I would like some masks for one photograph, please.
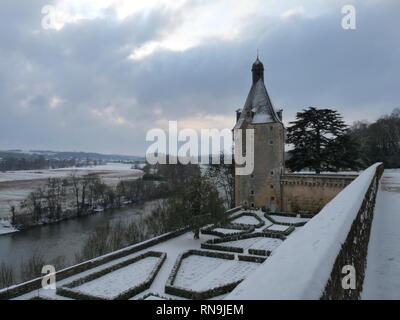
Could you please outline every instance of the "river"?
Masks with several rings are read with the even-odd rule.
[[[35,251],[41,254],[47,263],[48,263],[59,257],[64,257],[66,265],[74,264],[75,258],[75,254],[79,253],[90,233],[98,227],[111,223],[112,224],[121,221],[125,224],[150,214],[159,201],[148,201],[142,205],[132,205],[128,207],[106,211],[91,215],[75,218],[57,223],[34,227],[26,230],[9,234],[0,235],[0,264],[4,262],[14,268],[17,277],[19,278],[20,268],[21,262],[29,259]]]

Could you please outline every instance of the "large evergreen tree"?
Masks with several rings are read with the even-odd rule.
[[[359,147],[352,137],[348,133],[348,128],[342,119],[341,115],[335,110],[327,109],[319,109],[312,107],[297,113],[295,121],[289,123],[293,125],[288,128],[288,142],[295,147],[289,151],[289,158],[286,163],[289,168],[294,171],[298,171],[307,168],[314,170],[317,174],[323,171],[337,171],[343,169],[357,169],[360,167],[359,158]]]

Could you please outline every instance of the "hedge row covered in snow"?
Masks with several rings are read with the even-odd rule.
[[[203,234],[214,235],[219,237],[223,237],[232,236],[236,234],[240,234],[249,233],[253,232],[255,230],[254,226],[246,225],[242,225],[230,223],[222,225],[217,224],[201,229],[201,233]],[[239,231],[232,233],[225,233],[213,230],[217,228],[230,229]]]
[[[357,299],[361,291],[367,252],[369,236],[378,184],[383,171],[383,166],[380,162],[367,169],[331,201],[313,218],[302,228],[295,233],[281,245],[279,249],[271,256],[252,274],[248,277],[225,298],[228,299]],[[357,281],[355,290],[345,290],[340,286],[343,275],[341,272],[343,265],[353,265],[356,269]]]
[[[253,227],[254,228],[259,228],[265,225],[265,221],[259,217],[256,213],[248,212],[244,212],[235,216],[230,219],[230,223],[234,225],[238,225],[247,228]],[[241,217],[246,217],[246,216],[255,218],[258,222],[258,224],[253,224],[239,223],[233,221]]]
[[[239,253],[244,253],[244,248],[229,246],[229,242],[246,239],[259,237],[276,238],[280,239],[284,241],[286,238],[282,233],[276,232],[258,232],[254,233],[239,234],[221,238],[211,239],[201,244],[201,248],[204,249],[223,251]],[[270,255],[272,251],[266,250],[265,255]],[[220,244],[225,243],[227,244]]]

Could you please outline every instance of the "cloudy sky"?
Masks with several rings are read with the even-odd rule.
[[[374,120],[400,106],[399,74],[400,38],[400,1],[396,0],[178,0],[165,1],[113,0],[0,0],[0,148],[43,149],[132,154],[143,154],[149,145],[145,140],[146,132],[153,127],[165,128],[169,120],[178,120],[181,128],[232,128],[235,118],[235,110],[243,105],[251,83],[250,69],[258,49],[264,65],[267,88],[276,107],[284,109],[285,123],[293,119],[296,112],[311,105],[338,109],[349,124],[356,120]],[[342,6],[351,3],[356,9],[356,30],[344,30],[341,26]]]

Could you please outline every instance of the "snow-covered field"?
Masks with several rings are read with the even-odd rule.
[[[188,289],[199,291],[203,291],[212,288],[217,287],[243,279],[250,273],[256,269],[259,265],[258,263],[233,260],[229,260],[195,255],[191,255],[183,260],[176,277],[174,285]]]
[[[233,220],[232,222],[235,223],[243,224],[256,225],[260,222],[255,218],[251,216],[242,216],[238,218]]]
[[[62,168],[56,169],[34,170],[24,170],[14,171],[0,172],[0,182],[14,181],[29,180],[44,179],[53,178],[62,178],[70,176],[72,174],[81,175],[85,175],[89,173],[98,172],[104,174],[105,176],[109,175],[113,173],[117,173],[121,176],[130,175],[141,172],[140,170],[132,169],[132,164],[116,163],[107,163],[109,164],[94,166],[82,167]]]
[[[285,231],[290,227],[285,225],[279,225],[274,224],[270,225],[267,229],[267,230],[278,231]]]
[[[104,165],[85,167],[69,168],[42,170],[27,170],[0,172],[0,218],[10,216],[10,209],[12,205],[16,206],[30,194],[34,189],[44,186],[48,178],[65,178],[74,174],[78,176],[83,176],[92,173],[96,173],[101,178],[103,182],[109,185],[117,185],[120,180],[129,180],[136,179],[142,175],[142,170],[131,169],[132,164],[116,163],[109,163]]]
[[[107,274],[101,277],[85,283],[73,289],[80,292],[106,299],[114,299],[120,294],[144,282],[160,259],[156,257],[147,257],[136,262]]]
[[[214,228],[213,231],[215,231],[225,234],[239,233],[243,230],[234,229],[222,228]]]

